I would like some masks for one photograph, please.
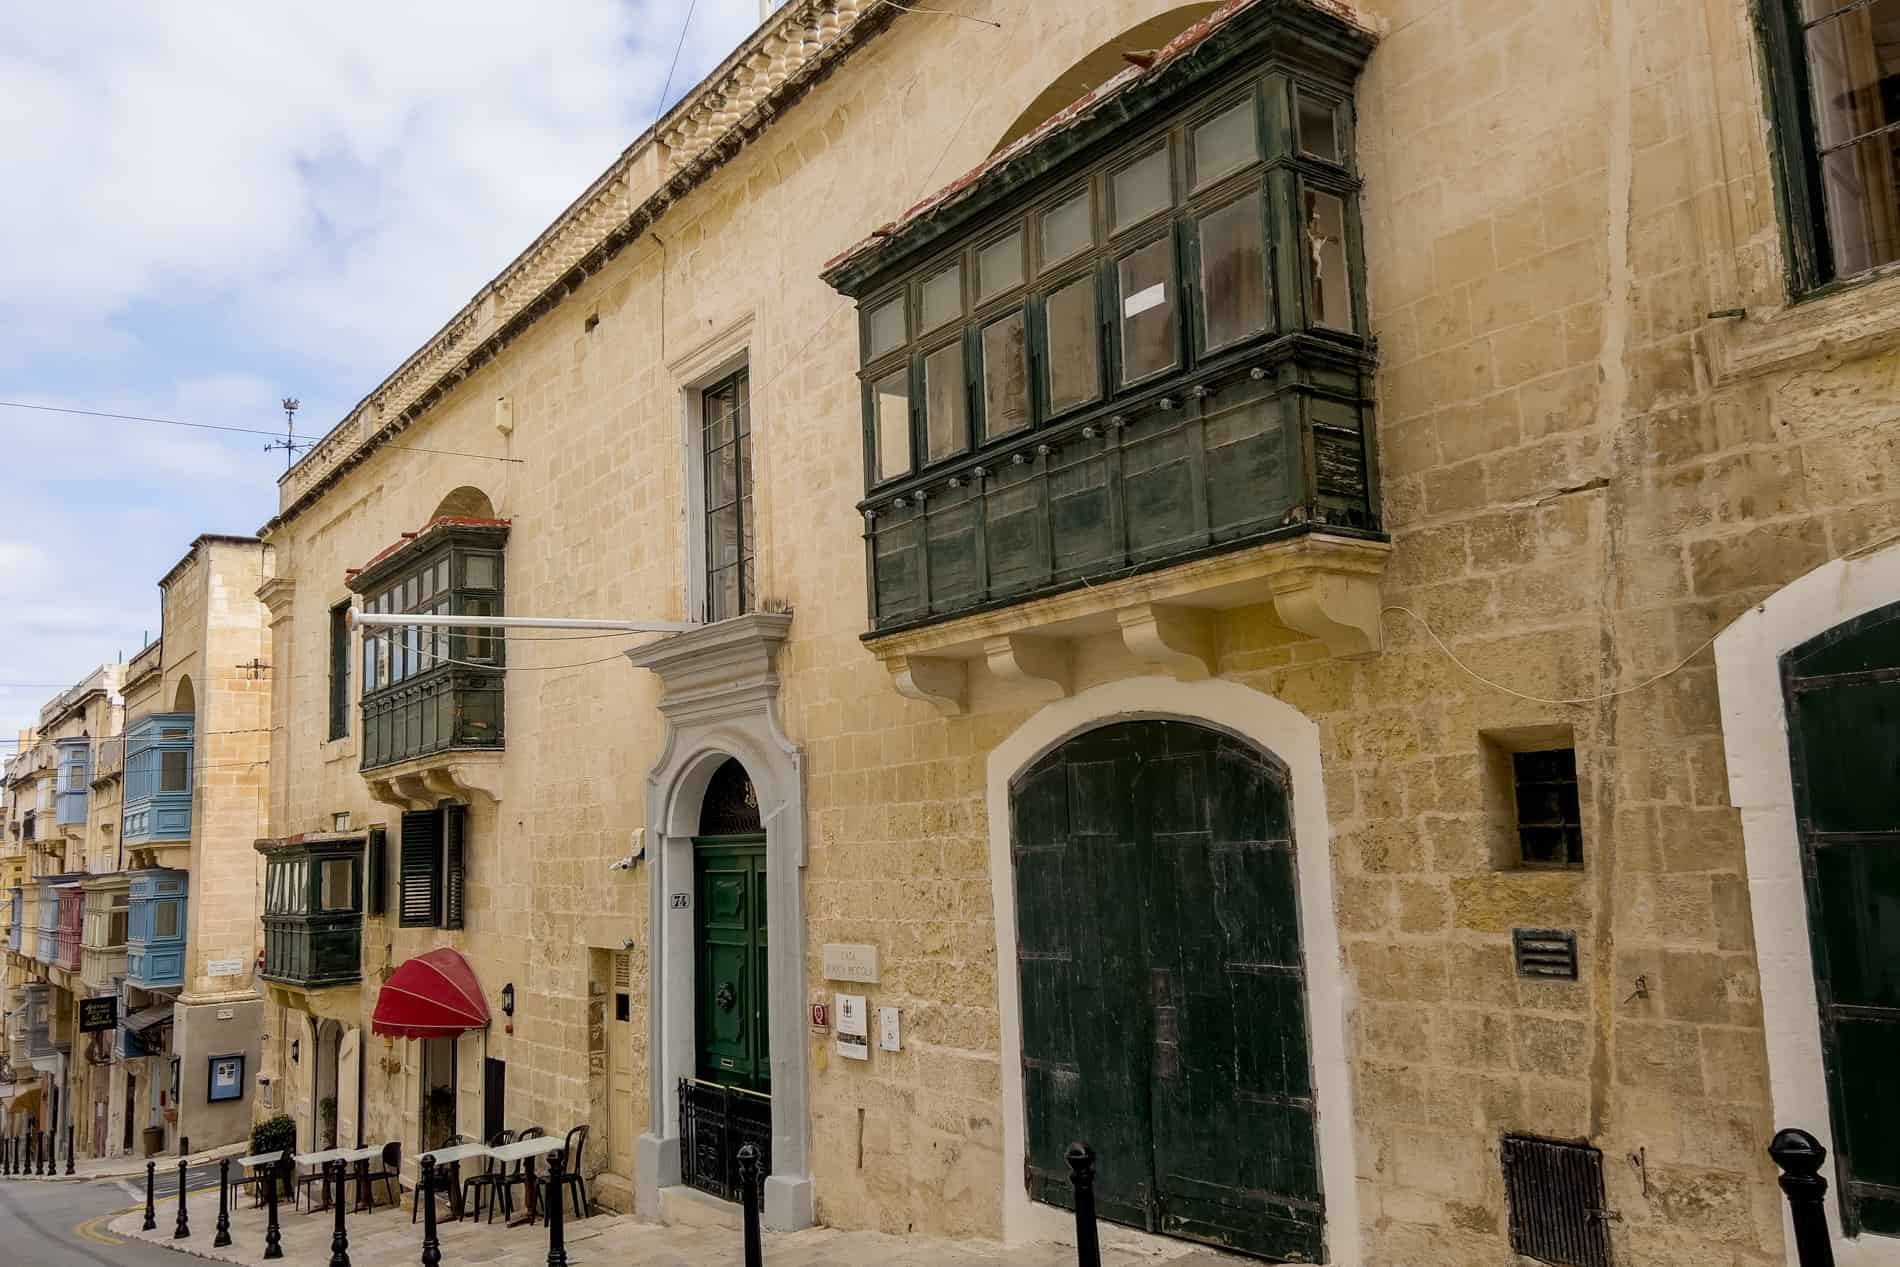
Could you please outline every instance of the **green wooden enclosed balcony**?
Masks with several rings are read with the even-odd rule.
[[[313,835],[257,842],[256,848],[266,859],[263,978],[279,984],[310,989],[352,984],[360,980],[366,836],[360,833]]]
[[[1381,518],[1371,400],[1376,356],[1366,311],[1353,93],[1373,37],[1337,13],[1299,0],[1261,0],[1191,29],[1142,67],[1125,72],[829,264],[825,279],[859,304],[866,496],[862,499],[871,646],[921,698],[947,698],[921,682],[966,673],[956,662],[993,659],[995,637],[1063,638],[1139,625],[1135,643],[1206,642],[1209,611],[1271,602],[1283,623],[1349,655],[1377,646],[1377,580],[1389,549]],[[1048,647],[1002,648],[1004,676],[1047,677]]]

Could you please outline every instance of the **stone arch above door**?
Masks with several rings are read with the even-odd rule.
[[[692,888],[692,849],[708,787],[727,760],[738,759],[753,783],[766,844],[768,902],[773,1169],[765,1184],[764,1216],[768,1226],[785,1231],[814,1222],[805,1026],[805,918],[801,872],[806,860],[802,756],[778,723],[775,661],[793,618],[788,614],[752,613],[665,638],[626,653],[633,664],[656,672],[664,686],[660,709],[667,721],[666,746],[645,779],[646,861],[649,892],[649,1125],[638,1141],[635,1207],[644,1215],[657,1218],[660,1188],[679,1182],[678,1081],[693,1074],[696,1060],[691,909],[673,907],[671,895]]]
[[[1032,1202],[1023,1181],[1026,1151],[1020,980],[1016,965],[1017,932],[1015,878],[1011,855],[1010,783],[1070,738],[1117,721],[1145,719],[1185,721],[1233,735],[1284,763],[1291,792],[1294,837],[1299,841],[1296,876],[1307,977],[1309,1043],[1317,1116],[1320,1180],[1327,1211],[1327,1261],[1339,1267],[1359,1267],[1361,1256],[1347,1035],[1347,989],[1334,902],[1330,846],[1317,725],[1284,702],[1226,679],[1181,682],[1172,677],[1145,677],[1108,683],[1045,706],[989,753],[986,778],[991,873],[996,930],[1003,1100],[1003,1233],[1010,1244],[1069,1236],[1073,1217],[1057,1208]]]

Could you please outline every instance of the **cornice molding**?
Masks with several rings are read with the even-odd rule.
[[[638,239],[676,203],[705,182],[855,50],[888,27],[904,11],[888,0],[810,0],[786,5],[629,148],[522,253],[320,440],[280,480],[280,511],[258,531],[265,538],[317,503],[350,470],[409,427]]]

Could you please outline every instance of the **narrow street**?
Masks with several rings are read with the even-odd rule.
[[[105,1230],[112,1217],[143,1204],[143,1181],[120,1179],[84,1183],[0,1181],[0,1261],[11,1267],[80,1267],[97,1263],[111,1267],[178,1267],[184,1260],[163,1247],[126,1240]],[[215,1217],[215,1195],[208,1200],[197,1195],[207,1189],[216,1194],[216,1167],[199,1167],[189,1172],[189,1191],[194,1200],[190,1213],[195,1223],[201,1217],[207,1238]],[[165,1199],[176,1197],[176,1169],[158,1174],[153,1187],[168,1228],[175,1217],[175,1205]]]

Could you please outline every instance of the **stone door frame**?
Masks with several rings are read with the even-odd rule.
[[[1283,701],[1226,679],[1182,682],[1172,677],[1150,676],[1107,683],[1044,706],[993,749],[988,758],[986,781],[999,1012],[1003,1139],[1002,1178],[1003,1240],[1012,1245],[1038,1241],[1073,1242],[1073,1214],[1031,1201],[1023,1182],[1026,1141],[1020,990],[1017,963],[1015,872],[1011,850],[1010,783],[1041,757],[1080,733],[1117,721],[1174,720],[1222,730],[1273,755],[1288,768],[1303,949],[1306,957],[1309,1046],[1313,1067],[1321,1184],[1326,1210],[1326,1246],[1332,1267],[1361,1267],[1361,1255],[1346,1008],[1347,984],[1334,901],[1331,850],[1317,725]],[[1187,1242],[1118,1229],[1116,1235],[1177,1253]]]
[[[1900,543],[1860,557],[1833,560],[1785,586],[1735,620],[1714,642],[1730,801],[1740,815],[1765,1037],[1773,1125],[1806,1129],[1834,1153],[1793,782],[1788,725],[1779,662],[1785,652],[1860,615],[1900,601]],[[1826,1170],[1829,1225],[1837,1267],[1868,1267],[1892,1261],[1895,1239],[1878,1235],[1844,1238],[1832,1160]],[[1792,1226],[1785,1202],[1779,1202],[1789,1267],[1796,1263]]]
[[[810,1226],[814,1221],[806,1031],[805,920],[802,874],[806,857],[802,755],[778,724],[775,656],[789,629],[790,614],[753,613],[660,640],[628,652],[630,662],[658,673],[666,689],[660,708],[668,723],[666,745],[646,778],[646,862],[649,897],[649,1125],[637,1142],[635,1200],[640,1215],[658,1218],[660,1189],[680,1183],[678,1081],[697,1072],[693,910],[672,908],[672,893],[693,893],[693,845],[706,786],[725,759],[739,759],[758,794],[767,855],[768,1021],[772,1083],[773,1171],[764,1184],[765,1225],[783,1231]]]

